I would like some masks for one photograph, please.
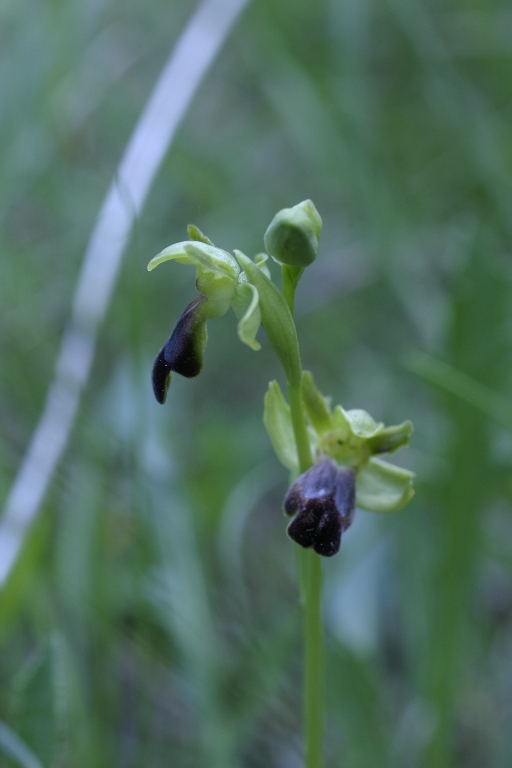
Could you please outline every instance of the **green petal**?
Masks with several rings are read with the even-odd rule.
[[[406,421],[401,424],[385,428],[379,433],[368,439],[367,444],[372,454],[393,453],[400,448],[409,444],[413,431],[413,426],[410,421]]]
[[[215,246],[214,245],[211,240],[205,235],[201,231],[197,226],[193,225],[188,225],[187,230],[190,240],[197,241],[207,244],[211,246]]]
[[[358,475],[356,481],[356,502],[358,507],[365,510],[381,513],[393,512],[403,508],[415,494],[412,485],[414,473],[397,467],[375,458],[371,458],[368,463]]]
[[[261,323],[261,314],[259,306],[259,297],[257,289],[252,285],[244,281],[237,285],[235,297],[232,302],[232,306],[239,321],[238,326],[238,333],[240,340],[254,350],[258,351],[261,347],[260,343],[256,341],[256,335]]]
[[[284,369],[288,383],[295,386],[300,386],[302,372],[296,330],[292,315],[282,294],[266,275],[249,258],[239,251],[234,252],[247,277],[248,282],[254,285],[258,292],[262,321],[266,334]]]
[[[333,421],[331,415],[328,401],[321,393],[316,386],[312,374],[308,371],[304,371],[302,376],[301,393],[303,402],[307,416],[312,426],[319,435],[333,429]]]
[[[369,438],[383,431],[385,425],[381,422],[375,422],[373,418],[365,411],[360,409],[352,409],[354,410],[345,411],[344,413],[350,425],[351,430],[354,435],[361,438]]]
[[[263,421],[278,459],[285,467],[294,472],[298,472],[299,463],[291,418],[290,409],[277,382],[272,380],[265,396]]]

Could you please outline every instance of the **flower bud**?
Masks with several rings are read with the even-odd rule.
[[[288,534],[296,543],[305,548],[312,547],[317,554],[329,557],[339,552],[342,534],[351,524],[355,511],[355,475],[352,469],[345,467],[339,467],[330,459],[324,458],[295,481],[285,497],[284,508],[285,513],[294,516],[287,529]]]
[[[153,367],[152,377],[153,391],[158,402],[164,404],[173,371],[185,377],[189,378],[197,376],[202,369],[203,353],[206,342],[206,320],[204,310],[204,303],[208,300],[201,295],[188,305],[178,320],[168,340],[158,354]]]
[[[322,226],[321,218],[312,201],[306,200],[291,208],[284,209],[277,213],[268,228],[264,236],[265,248],[275,261],[281,264],[302,268],[306,267],[316,259]]]

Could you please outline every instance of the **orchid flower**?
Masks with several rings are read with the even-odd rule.
[[[310,542],[304,545],[301,526],[312,528],[311,509],[316,509],[316,520],[320,530],[327,510],[332,530],[339,530],[336,535],[337,547],[323,543],[324,537],[320,537],[320,547],[332,554],[338,551],[341,534],[352,521],[352,514],[346,500],[352,498],[354,488],[355,506],[368,511],[383,513],[397,511],[406,505],[415,493],[412,486],[413,473],[377,458],[381,454],[392,453],[409,443],[413,430],[410,420],[388,428],[381,422],[376,422],[366,411],[357,409],[345,411],[339,404],[332,410],[328,398],[324,397],[317,388],[310,372],[304,371],[302,378],[302,402],[307,421],[311,452],[315,458],[315,466],[301,475],[292,485],[285,502],[285,513],[298,515],[288,527],[288,535],[303,546],[313,546],[318,553],[316,536],[306,540]],[[270,385],[265,400],[264,422],[278,458],[295,476],[300,473],[290,409],[278,384],[275,380]],[[334,524],[333,504],[338,512],[338,524]],[[303,512],[309,509],[308,516]]]
[[[175,244],[165,249],[150,261],[148,268],[149,272],[167,260],[196,267],[196,286],[201,294],[188,305],[178,320],[169,338],[156,357],[153,369],[153,388],[157,401],[164,404],[173,371],[189,378],[198,375],[202,369],[203,353],[207,338],[206,323],[213,318],[220,317],[232,308],[238,320],[238,333],[240,340],[254,350],[259,350],[261,346],[256,339],[256,334],[261,323],[258,289],[251,284],[233,256],[224,250],[217,248],[195,226],[188,226],[189,240]],[[252,264],[265,275],[269,275],[265,262],[268,256],[260,253]]]

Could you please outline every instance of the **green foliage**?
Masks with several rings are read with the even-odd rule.
[[[210,324],[204,369],[197,379],[173,382],[172,405],[162,409],[153,401],[148,371],[169,324],[196,295],[185,268],[149,279],[144,269],[150,256],[183,236],[183,223],[196,220],[216,242],[257,254],[263,248],[262,233],[277,209],[310,196],[323,214],[322,255],[308,269],[297,291],[302,363],[347,411],[362,405],[391,425],[410,415],[416,430],[406,469],[416,472],[417,493],[408,512],[386,519],[360,512],[344,538],[342,553],[325,568],[329,725],[327,733],[329,768],[445,768],[508,768],[512,746],[510,714],[512,613],[511,354],[510,186],[512,165],[509,106],[512,69],[503,3],[327,2],[254,2],[245,11],[193,103],[139,220],[99,343],[98,354],[71,444],[15,573],[0,598],[0,713],[3,760],[20,743],[43,765],[55,753],[57,766],[141,768],[147,766],[273,768],[298,761],[300,678],[293,546],[285,539],[281,504],[288,478],[268,468],[273,451],[261,424],[261,394],[275,373],[273,353],[266,344],[258,354],[232,340],[229,314]],[[108,183],[155,78],[195,2],[40,3],[24,0],[2,3],[1,91],[0,376],[0,487],[5,497],[42,407],[86,242]],[[54,709],[52,642],[64,643],[69,694]],[[38,659],[39,671],[30,685],[18,682]]]
[[[286,401],[277,381],[271,381],[265,397],[264,410],[264,424],[275,452],[280,462],[292,472],[297,473],[299,464],[290,411],[290,407]]]

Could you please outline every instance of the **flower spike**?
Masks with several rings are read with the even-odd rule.
[[[316,259],[323,221],[311,200],[306,200],[293,207],[279,211],[263,235],[267,253],[258,253],[253,260],[237,249],[233,255],[217,247],[194,224],[188,227],[188,240],[168,246],[149,262],[148,271],[167,260],[195,267],[199,295],[180,316],[168,340],[156,357],[152,375],[153,391],[158,402],[164,404],[173,371],[189,378],[197,376],[201,371],[207,335],[206,321],[223,315],[231,308],[236,316],[239,340],[254,350],[261,349],[257,334],[261,325],[283,368],[290,400],[288,404],[277,381],[271,382],[265,399],[264,422],[279,460],[297,477],[285,498],[285,512],[293,517],[288,526],[288,535],[299,544],[324,556],[331,556],[338,551],[343,533],[351,524],[356,506],[369,511],[385,513],[401,509],[413,496],[413,473],[381,460],[382,454],[391,454],[409,443],[413,425],[408,421],[392,426],[376,421],[363,409],[345,410],[341,405],[331,406],[331,399],[324,396],[315,385],[312,375],[302,367],[293,310],[295,288],[306,267]],[[269,255],[281,265],[282,291],[274,284],[267,262]],[[309,466],[312,459],[315,465],[300,475],[301,467]]]
[[[307,551],[299,555],[301,593],[304,613],[305,680],[305,754],[308,767],[322,764],[322,708],[323,704],[321,614],[322,563],[317,555],[330,558],[338,552],[345,532],[352,524],[357,507],[382,514],[400,509],[413,497],[413,473],[381,460],[380,455],[391,453],[408,444],[412,434],[412,424],[408,421],[392,426],[376,421],[363,409],[346,410],[321,393],[309,372],[303,371],[294,316],[294,302],[297,285],[307,267],[317,258],[322,221],[312,201],[306,200],[293,207],[279,211],[264,234],[265,253],[258,253],[253,260],[237,249],[233,255],[217,247],[195,225],[188,226],[188,240],[170,246],[159,253],[147,266],[150,271],[166,260],[195,267],[198,295],[180,316],[169,338],[155,360],[152,377],[154,394],[159,403],[164,403],[173,372],[192,378],[201,371],[207,335],[207,321],[233,310],[238,322],[237,328],[239,339],[253,350],[261,349],[256,335],[261,326],[282,367],[287,387],[288,402],[277,381],[272,381],[265,396],[263,420],[277,457],[294,478],[283,502],[284,513],[290,518],[287,527],[288,537]],[[274,283],[267,263],[269,256],[280,265],[281,288]]]

